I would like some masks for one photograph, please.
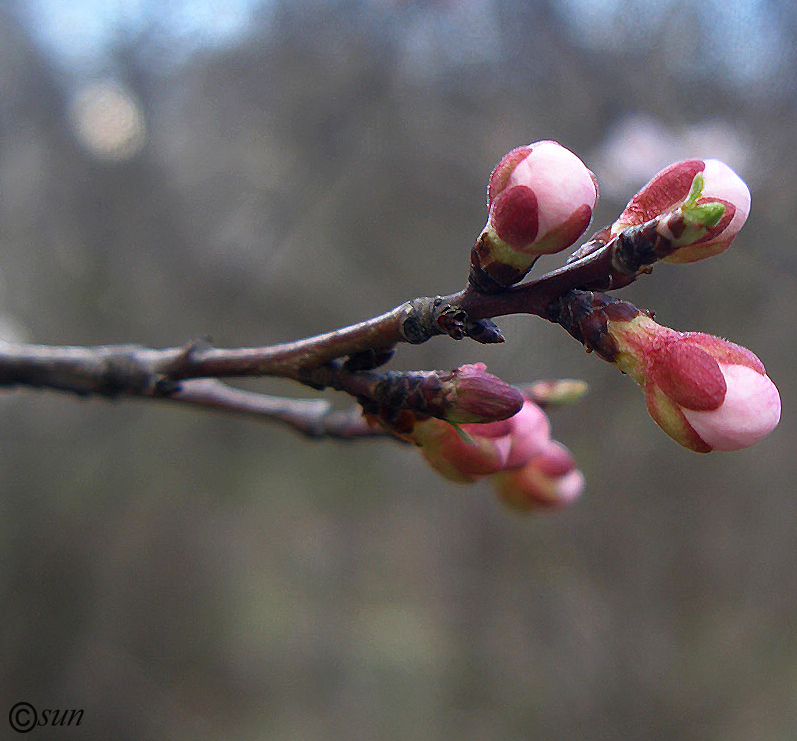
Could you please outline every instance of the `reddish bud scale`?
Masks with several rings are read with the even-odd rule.
[[[450,422],[461,423],[484,423],[496,420],[505,420],[520,411],[524,402],[522,395],[512,386],[486,371],[485,363],[463,365],[453,371],[445,386],[445,408],[442,417]]]
[[[616,224],[631,225],[642,224],[664,213],[684,201],[689,193],[694,177],[705,169],[704,160],[693,159],[677,162],[665,168],[657,174],[633,197],[617,220]]]
[[[531,144],[515,148],[505,155],[492,171],[488,187],[487,200],[488,208],[499,193],[505,188],[511,177],[513,172],[518,165],[531,154],[535,145]]]
[[[537,201],[533,191],[528,186],[518,185],[502,191],[492,202],[490,209],[490,219],[498,236],[512,248],[518,250],[533,242],[537,235],[539,223]]]
[[[681,407],[696,410],[708,410],[718,408],[724,399],[727,389],[726,383],[716,360],[699,347],[678,341],[666,344],[647,358],[650,379],[661,388],[665,395]]]
[[[574,209],[569,217],[562,221],[559,227],[553,230],[549,234],[549,241],[564,245],[553,251],[559,251],[574,244],[583,233],[587,230],[592,219],[594,205],[583,204]]]
[[[766,373],[764,364],[752,351],[740,345],[718,337],[698,332],[684,332],[678,334],[684,340],[697,343],[719,361],[730,364],[735,363],[748,366],[763,375]]]

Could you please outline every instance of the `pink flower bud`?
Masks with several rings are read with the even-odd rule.
[[[487,476],[492,477],[502,501],[524,510],[564,506],[577,498],[583,488],[583,475],[576,469],[572,456],[565,447],[551,439],[550,422],[542,409],[530,400],[526,399],[521,410],[509,419],[485,424],[463,424],[459,430],[442,420],[434,418],[417,421],[411,433],[403,436],[420,447],[424,457],[434,469],[450,480],[461,482],[472,482]]]
[[[541,141],[514,149],[505,156],[493,171],[488,188],[488,222],[472,254],[472,264],[476,270],[485,273],[502,286],[510,285],[523,278],[539,255],[558,252],[573,244],[589,226],[598,194],[596,177],[575,154],[553,141]]]
[[[584,487],[584,478],[582,472],[577,469],[572,454],[560,443],[552,440],[546,449],[520,468],[503,471],[493,477],[499,498],[507,504],[521,510],[552,509],[569,505],[579,497]]]
[[[687,263],[718,254],[728,247],[744,224],[749,213],[751,200],[748,187],[728,165],[716,159],[691,159],[674,163],[657,174],[633,197],[611,229],[613,235],[630,226],[635,226],[682,209],[675,219],[662,221],[657,230],[665,237],[672,239],[677,246],[674,252],[664,259],[674,263]],[[708,204],[720,204],[724,210],[716,223],[700,229]]]
[[[691,332],[682,333],[660,326],[647,316],[641,314],[629,321],[608,320],[607,330],[618,346],[615,363],[643,387],[649,412],[662,429],[680,444],[698,452],[738,450],[755,444],[772,432],[779,422],[781,410],[780,398],[776,387],[766,374],[763,364],[752,352],[736,344],[707,334]]]
[[[684,407],[683,413],[687,421],[702,439],[714,450],[731,451],[751,446],[768,435],[779,423],[781,411],[781,402],[777,388],[765,373],[756,371],[747,366],[718,363],[727,391],[722,404],[715,410],[692,410]]]
[[[594,175],[575,154],[553,141],[543,141],[514,149],[504,157],[492,173],[488,190],[489,224],[494,227],[499,237],[514,250],[532,253],[550,253],[557,252],[573,244],[589,225],[597,198],[597,182]]]
[[[526,400],[520,411],[510,419],[511,425],[511,445],[505,468],[513,468],[525,465],[527,461],[538,455],[550,440],[551,428],[549,419],[543,410],[534,402]]]
[[[511,448],[510,425],[509,420],[477,426],[486,428],[477,432],[472,429],[478,425],[464,425],[463,430],[468,439],[458,433],[457,429],[445,421],[435,418],[417,421],[412,432],[408,437],[421,448],[421,453],[430,465],[443,476],[453,481],[462,482],[472,482],[481,477],[503,470]]]
[[[462,424],[459,431],[452,426],[440,420],[430,419],[417,422],[410,437],[421,448],[421,452],[432,467],[448,478],[457,481],[472,481],[482,476],[492,474],[509,467],[521,466],[531,457],[539,454],[550,441],[550,424],[544,412],[533,402],[526,400],[518,413],[508,419],[489,423]]]

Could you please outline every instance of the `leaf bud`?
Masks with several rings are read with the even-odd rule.
[[[443,383],[443,387],[446,409],[444,417],[447,421],[458,424],[469,423],[485,423],[508,418],[518,412],[523,405],[523,397],[519,391],[496,376],[486,372],[486,365],[481,363],[463,365],[453,371],[449,379]]]

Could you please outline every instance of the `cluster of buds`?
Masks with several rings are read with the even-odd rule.
[[[630,304],[586,291],[570,291],[549,308],[549,317],[637,381],[645,391],[648,409],[656,422],[679,443],[695,451],[734,450],[752,445],[770,433],[780,420],[780,397],[759,359],[747,349],[707,334],[677,332],[658,324]],[[750,210],[750,191],[731,167],[716,159],[688,159],[673,164],[656,174],[631,200],[615,222],[601,231],[571,255],[570,262],[579,260],[602,248],[610,251],[612,274],[581,285],[586,289],[622,287],[658,260],[685,264],[721,253],[729,246],[745,222]],[[594,176],[573,153],[547,140],[516,149],[506,155],[492,173],[488,193],[489,219],[471,256],[471,284],[479,291],[498,292],[522,279],[539,255],[570,247],[588,225],[597,195]]]
[[[400,423],[387,424],[384,415],[377,420],[395,435],[418,446],[423,456],[434,469],[450,480],[460,482],[473,482],[489,476],[494,482],[500,498],[514,507],[525,510],[562,507],[576,499],[583,489],[584,479],[569,451],[551,438],[550,422],[541,407],[527,396],[523,396],[496,377],[487,373],[483,363],[459,367],[453,374],[459,380],[460,402],[452,405],[452,409],[462,409],[464,404],[468,406],[467,419],[478,418],[483,421],[456,423],[464,418],[460,413],[450,414],[445,418],[403,414]],[[506,411],[514,401],[515,395],[521,396],[521,407],[509,417]],[[477,390],[489,401],[479,404],[470,391]]]
[[[586,346],[630,376],[642,387],[649,412],[656,423],[679,444],[698,452],[737,450],[754,444],[770,433],[780,421],[781,398],[759,359],[749,350],[719,338],[697,332],[679,332],[657,324],[647,312],[595,290],[612,290],[628,284],[659,260],[685,264],[720,253],[729,246],[745,222],[750,209],[750,192],[740,177],[724,163],[713,159],[688,159],[663,169],[633,197],[616,221],[601,230],[571,255],[567,266],[540,279],[540,287],[555,281],[556,288],[534,312],[560,324]],[[486,373],[484,364],[465,365],[450,373],[400,381],[401,394],[384,393],[389,403],[371,416],[395,435],[418,446],[427,462],[447,479],[462,482],[491,478],[502,501],[521,509],[558,508],[571,502],[580,495],[585,481],[570,452],[551,437],[550,423],[542,406],[583,392],[574,381],[517,389]],[[495,166],[488,185],[488,221],[471,252],[470,291],[500,301],[498,294],[527,297],[532,292],[515,289],[541,255],[556,253],[573,245],[589,225],[598,195],[596,178],[577,156],[554,141],[542,141],[513,149]],[[500,335],[493,324],[491,337]]]

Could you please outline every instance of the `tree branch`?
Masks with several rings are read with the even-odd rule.
[[[455,339],[468,337],[482,343],[504,341],[490,318],[512,314],[531,314],[556,322],[555,302],[573,289],[610,289],[625,286],[667,254],[667,246],[656,232],[657,218],[610,238],[607,230],[602,230],[573,254],[568,264],[537,279],[493,293],[482,291],[471,281],[462,291],[446,296],[416,298],[378,316],[350,326],[294,342],[261,347],[215,348],[197,341],[182,347],[155,349],[126,344],[83,347],[35,345],[0,342],[0,386],[43,387],[85,395],[130,396],[174,401],[281,421],[310,436],[358,437],[378,434],[347,413],[332,412],[324,402],[300,402],[234,389],[218,382],[197,383],[196,379],[257,376],[275,376],[294,380],[317,389],[329,387],[349,393],[360,401],[384,402],[387,375],[370,373],[388,360],[399,343],[418,344],[443,333]],[[435,383],[434,371],[424,378]]]

